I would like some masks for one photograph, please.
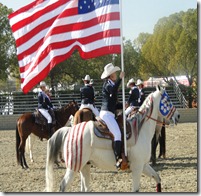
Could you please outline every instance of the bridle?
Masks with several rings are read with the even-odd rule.
[[[156,122],[158,126],[162,126],[161,127],[165,126],[169,126],[169,124],[165,123],[167,122],[161,121],[152,117],[151,116],[152,112],[151,110],[150,114],[146,114],[146,116],[148,119],[146,120],[150,119]],[[168,113],[166,114],[168,119],[172,118],[173,115],[176,110],[176,109],[173,105],[172,107]],[[161,99],[165,97],[165,95],[168,95],[165,93],[163,94],[161,94]],[[137,111],[141,114],[143,114],[143,112],[139,111]],[[153,99],[150,100],[153,102]],[[161,110],[160,112],[162,113]]]

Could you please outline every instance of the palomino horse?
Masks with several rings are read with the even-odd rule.
[[[48,140],[49,136],[47,129],[38,124],[35,123],[35,118],[33,114],[34,113],[26,113],[22,115],[21,115],[17,121],[16,130],[16,144],[17,162],[21,164],[22,168],[28,168],[25,157],[24,153],[25,151],[25,146],[27,137],[32,133],[42,139],[44,138]],[[55,115],[56,121],[55,130],[65,125],[70,115],[74,115],[79,108],[78,107],[77,102],[73,101],[66,105],[61,108],[62,109],[55,110]]]
[[[64,131],[68,133],[64,142],[64,157],[66,165],[66,173],[60,185],[60,191],[65,191],[65,188],[69,186],[77,172],[81,172],[81,191],[89,191],[90,189],[89,183],[90,179],[90,167],[89,162],[100,168],[110,170],[116,170],[115,163],[115,157],[112,148],[112,140],[104,139],[97,137],[94,133],[95,128],[96,130],[95,124],[92,120],[87,122],[80,123],[72,127],[66,127]],[[144,174],[154,178],[157,184],[157,191],[161,191],[161,181],[159,176],[149,164],[151,152],[151,141],[155,132],[156,120],[158,116],[163,116],[163,118],[173,118],[176,125],[177,124],[179,116],[178,112],[170,101],[168,96],[164,89],[158,87],[156,91],[148,96],[139,110],[142,117],[141,126],[137,134],[134,126],[136,118],[127,119],[131,126],[132,132],[131,138],[127,140],[127,151],[130,164],[130,168],[132,172],[133,186],[133,191],[137,191],[139,190],[141,174],[144,173]],[[53,149],[56,149],[57,144],[54,140],[54,135],[47,143],[46,175],[46,191],[53,191],[53,170],[54,160],[57,155]]]
[[[75,125],[82,122],[92,120],[94,119],[94,116],[91,110],[87,108],[82,108],[84,109],[79,110],[75,113],[74,118],[73,124]]]

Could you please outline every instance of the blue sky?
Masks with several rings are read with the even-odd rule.
[[[133,40],[138,37],[139,33],[143,32],[152,33],[153,33],[154,26],[160,18],[171,15],[171,14],[182,11],[186,11],[191,8],[197,8],[197,1],[195,0],[122,0],[122,14],[123,32],[123,36],[127,39]],[[28,4],[34,0],[0,0],[1,3],[14,10],[16,10],[23,6],[27,5]]]

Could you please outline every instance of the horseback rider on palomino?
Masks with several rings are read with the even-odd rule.
[[[53,133],[52,130],[52,118],[48,111],[49,109],[53,110],[53,106],[50,99],[46,93],[45,94],[46,88],[46,83],[43,81],[40,82],[40,87],[41,91],[38,94],[38,109],[43,116],[47,119],[48,124],[48,128],[49,138],[51,137]]]
[[[81,101],[81,105],[79,109],[80,110],[84,108],[86,108],[91,109],[91,110],[95,116],[96,117],[100,116],[99,115],[99,112],[97,108],[95,107],[94,100],[95,100],[94,89],[92,85],[93,83],[92,79],[91,81],[89,74],[88,76],[87,74],[83,80],[84,81],[84,85],[80,90]]]
[[[114,136],[114,152],[116,160],[116,165],[117,169],[120,169],[122,161],[121,154],[122,145],[121,136],[121,132],[116,120],[115,119],[115,112],[117,104],[118,92],[118,87],[120,86],[122,78],[124,77],[124,72],[121,72],[120,75],[119,79],[117,79],[116,71],[120,71],[120,67],[114,66],[111,62],[104,67],[104,70],[101,76],[101,79],[105,79],[102,90],[102,94],[103,96],[101,109],[100,113],[100,117],[106,124],[109,130]]]
[[[135,82],[133,78],[129,80],[127,84],[127,87],[130,88],[128,101],[127,102],[128,106],[125,112],[126,117],[127,116],[133,111],[137,111],[139,108],[139,98],[140,96],[138,87],[135,84]]]

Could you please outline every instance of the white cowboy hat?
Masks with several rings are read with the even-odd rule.
[[[138,79],[136,84],[137,86],[143,84],[143,82],[139,79]]]
[[[43,81],[40,82],[40,87],[45,86],[46,86],[46,83]]]
[[[90,81],[90,76],[88,75],[86,75],[84,79],[81,80],[85,81]]]
[[[127,86],[129,89],[130,84],[135,83],[134,79],[132,78],[128,81]]]
[[[107,64],[104,68],[104,70],[101,76],[101,79],[105,79],[106,78],[117,71],[118,71],[122,70],[117,66],[115,66],[111,63]]]

